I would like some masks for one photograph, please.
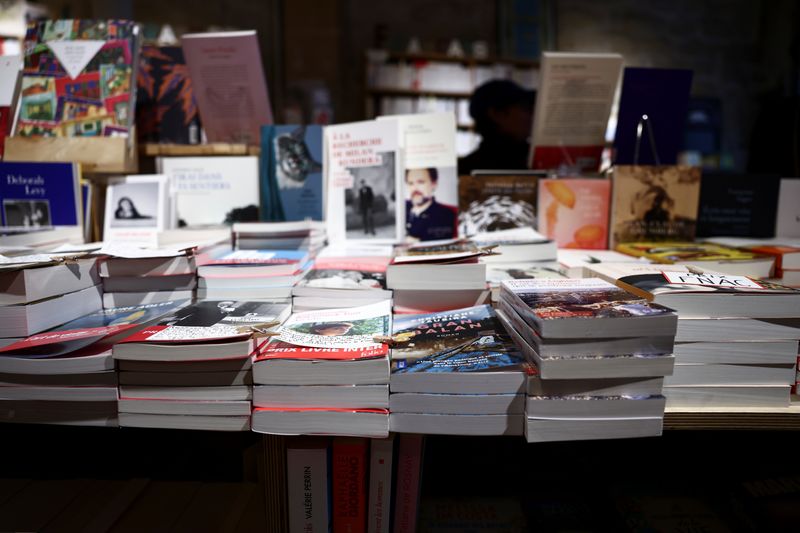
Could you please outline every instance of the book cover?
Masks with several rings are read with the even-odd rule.
[[[335,437],[333,441],[332,463],[332,470],[333,478],[332,482],[333,504],[332,520],[334,532],[359,533],[366,531],[367,489],[367,470],[368,440],[363,438],[341,437]]]
[[[371,439],[370,451],[368,514],[367,533],[388,533],[390,529],[390,520],[394,443],[395,437],[391,435],[385,439]]]
[[[530,279],[541,278],[562,279],[566,277],[560,272],[560,264],[552,262],[545,262],[541,264],[533,263],[491,263],[487,265],[486,277],[491,286],[499,286],[502,281],[513,279]]]
[[[687,111],[691,89],[693,72],[685,69],[673,69],[625,67],[623,76],[614,143],[615,153],[615,165],[673,165],[677,163],[678,152],[683,148]],[[641,122],[644,115],[647,119]]]
[[[560,248],[605,249],[608,241],[608,225],[611,182],[605,179],[589,179],[565,178],[540,180],[538,200],[539,223],[538,230],[549,238],[555,241]]]
[[[397,468],[395,479],[393,529],[393,533],[412,533],[416,532],[420,487],[422,476],[422,471],[424,448],[424,436],[415,434],[401,434],[397,436],[398,442]]]
[[[21,136],[67,137],[80,136],[127,136],[133,123],[135,96],[134,68],[137,64],[140,42],[139,28],[134,22],[121,20],[93,20],[63,19],[36,22],[29,25],[24,42],[25,54],[17,124],[15,134]]]
[[[322,143],[322,127],[317,125],[277,125],[261,127],[261,189],[262,219],[268,221],[278,221],[323,220]]]
[[[531,142],[530,167],[536,169],[554,169],[564,166],[576,170],[594,171],[599,170],[607,126],[622,67],[623,57],[618,54],[593,54],[554,52],[544,52],[541,59],[540,76],[541,80],[536,101]]]
[[[286,450],[286,471],[289,527],[292,532],[296,531],[306,533],[326,533],[330,532],[329,513],[329,451],[330,443],[327,439],[315,438],[289,440]]]
[[[308,252],[299,250],[232,250],[224,253],[220,256],[203,261],[201,266],[253,266],[286,265],[299,265],[305,262],[308,258]]]
[[[177,310],[162,318],[155,324],[120,341],[125,343],[136,342],[171,343],[203,342],[213,340],[223,340],[248,337],[254,334],[254,328],[261,329],[273,326],[285,319],[290,311],[290,304],[238,301],[211,301],[203,300]]]
[[[800,238],[800,204],[797,200],[800,196],[800,178],[783,178],[780,180],[779,199],[777,209],[775,236],[782,237]]]
[[[455,115],[450,112],[390,116],[378,119],[394,121],[399,127],[405,173],[403,184],[405,207],[405,235],[409,241],[426,241],[452,238],[457,236],[458,199],[457,182],[457,156],[455,146],[456,128]]]
[[[5,138],[10,134],[13,121],[12,111],[22,65],[22,58],[18,55],[2,55],[0,58],[0,161],[3,158]]]
[[[800,247],[773,245],[762,245],[760,246],[749,246],[747,249],[757,254],[768,255],[775,258],[775,278],[782,278],[784,274],[784,269],[795,270],[795,265],[800,265]],[[785,256],[791,256],[799,258],[792,261],[787,259]],[[787,266],[787,261],[792,267]]]
[[[587,277],[587,268],[592,265],[603,263],[634,262],[640,262],[649,263],[650,261],[642,257],[633,257],[629,255],[615,251],[609,250],[588,250],[564,249],[558,251],[558,262],[560,266],[559,271],[567,277]]]
[[[776,212],[779,198],[780,180],[779,176],[761,175],[739,175],[703,173],[701,183],[697,228],[697,237],[706,237],[721,236],[767,238],[775,235]]]
[[[235,222],[256,222],[259,216],[259,189],[258,158],[253,156],[222,156],[220,157],[165,157],[159,159],[160,172],[170,177],[175,193],[175,218],[178,227],[231,224]]]
[[[369,290],[373,289],[386,290],[386,270],[391,258],[376,256],[368,257],[341,257],[316,258],[313,267],[306,276],[297,283],[296,287],[335,289]]]
[[[624,242],[649,241],[691,241],[695,238],[700,194],[701,173],[699,168],[682,166],[617,166],[613,174],[613,190],[612,195],[610,248],[616,248],[617,244]]]
[[[146,45],[142,47],[137,75],[136,125],[139,142],[156,143],[194,144],[200,143],[200,133],[201,125],[191,78],[183,54],[182,48],[178,46],[162,46]]]
[[[458,184],[459,210],[459,235],[466,236],[481,232],[486,232],[523,227],[537,227],[537,183],[539,179],[537,175],[489,174],[469,176],[460,176]]]
[[[518,354],[515,346],[500,325],[490,305],[483,305],[439,313],[407,315],[397,315],[394,320],[393,337],[396,344],[392,349],[392,373],[406,373],[429,372],[445,373],[506,371],[524,368],[524,358]]]
[[[403,163],[399,126],[392,120],[379,120],[329,126],[324,129],[326,184],[327,188],[326,213],[328,236],[332,243],[350,240],[380,241],[387,242],[401,240],[405,233],[405,211],[399,199],[403,198]]]
[[[79,195],[80,173],[80,166],[70,163],[32,163],[0,162],[0,201],[2,201],[2,227],[15,228],[23,231],[54,226],[80,226],[82,222],[82,208]]]
[[[181,43],[193,86],[203,127],[209,142],[240,143],[256,146],[260,144],[260,129],[262,125],[273,124],[273,119],[257,34],[253,31],[183,34]]]
[[[595,278],[586,279],[541,279],[504,281],[501,286],[503,291],[511,296],[515,307],[524,307],[538,319],[543,321],[578,318],[585,319],[611,318],[667,315],[675,312],[670,309],[649,302],[641,296],[631,293],[609,282]]]
[[[437,263],[446,264],[468,262],[476,262],[479,257],[486,254],[477,247],[475,243],[465,239],[456,239],[430,243],[422,243],[397,246],[392,261],[392,265],[409,264],[418,264]]]
[[[103,237],[108,242],[136,244],[146,246],[156,246],[158,242],[158,234],[169,225],[170,211],[168,179],[165,175],[135,175],[119,178],[110,178],[107,184]]]
[[[157,303],[105,309],[74,320],[56,328],[29,337],[0,348],[0,352],[4,355],[24,356],[28,358],[43,358],[59,356],[74,352],[101,340],[124,332],[138,325],[147,323],[159,317],[177,310],[188,302],[184,301],[176,302],[169,301]]]
[[[391,304],[388,300],[377,303],[350,308],[307,311],[292,314],[280,328],[277,340],[299,346],[329,348],[380,349],[382,344],[374,338],[389,336],[391,329]]]
[[[670,264],[674,263],[702,261],[730,261],[753,260],[763,256],[751,251],[728,247],[711,243],[679,242],[655,243],[651,242],[622,243],[617,247],[618,251],[634,257],[643,257],[656,263]]]
[[[326,347],[312,347],[290,344],[273,337],[268,342],[257,347],[254,353],[256,362],[274,359],[321,360],[335,360],[352,361],[362,359],[386,358],[389,352],[387,345],[383,344],[377,344],[373,346],[361,347],[338,346]]]

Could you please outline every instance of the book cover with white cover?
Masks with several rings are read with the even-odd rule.
[[[407,239],[425,241],[457,237],[458,197],[457,156],[455,147],[456,127],[455,115],[450,112],[441,112],[379,117],[379,120],[395,120],[400,129],[400,139],[403,149],[405,172],[403,183],[405,210],[405,232]]]
[[[608,121],[622,69],[623,57],[618,54],[597,54],[562,52],[543,52],[540,71],[541,81],[536,100],[531,145],[531,169],[554,169],[564,165],[574,169],[587,170],[597,170],[600,164]]]
[[[378,348],[382,345],[374,338],[389,336],[391,329],[391,304],[388,300],[372,304],[349,308],[301,312],[293,314],[279,329],[277,340],[299,346],[326,348]]]
[[[775,233],[777,237],[785,237],[800,238],[800,178],[782,178],[780,182],[780,186],[777,210],[776,226]]]
[[[164,157],[157,160],[160,172],[170,177],[173,195],[175,199],[175,215],[173,223],[180,227],[190,226],[218,225],[258,220],[259,202],[259,185],[258,158],[254,156],[223,156],[221,157]]]
[[[110,179],[107,186],[103,236],[105,241],[117,243],[126,243],[154,247],[158,245],[158,234],[169,226],[170,206],[168,199],[169,178],[164,175],[137,175]]]
[[[637,262],[645,264],[651,263],[649,259],[635,257],[611,250],[590,250],[568,249],[559,249],[557,253],[558,263],[561,265],[560,272],[568,277],[574,278],[589,277],[587,267],[602,263],[618,263]]]
[[[402,239],[404,232],[405,211],[399,201],[403,196],[403,164],[399,126],[394,120],[359,122],[326,127],[324,131],[324,142],[325,180],[327,188],[325,213],[329,239],[333,243],[349,240],[383,241],[388,242]]]

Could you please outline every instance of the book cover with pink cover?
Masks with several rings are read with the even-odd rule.
[[[554,240],[559,248],[596,249],[605,249],[608,239],[608,226],[611,183],[606,179],[575,178],[540,180],[538,195],[539,231],[550,239]]]

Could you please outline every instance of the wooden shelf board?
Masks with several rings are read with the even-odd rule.
[[[192,145],[170,144],[145,143],[141,145],[141,153],[146,156],[154,157],[157,156],[213,156],[236,155],[257,155],[260,151],[259,147],[254,147],[243,144],[216,143]]]

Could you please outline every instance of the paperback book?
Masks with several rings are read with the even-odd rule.
[[[703,173],[698,216],[697,237],[728,236],[766,238],[775,236],[776,212],[779,198],[780,180],[777,175],[769,176],[719,174]]]
[[[680,264],[695,265],[724,273],[750,276],[758,278],[769,278],[773,272],[774,260],[772,256],[760,254],[747,250],[737,249],[711,243],[673,242],[660,243],[654,242],[636,242],[620,244],[617,249],[621,252],[634,257],[642,257],[656,263],[669,264]]]
[[[459,176],[459,235],[468,236],[477,233],[524,227],[537,227],[537,185],[541,172],[520,172],[516,174],[498,174],[475,172],[470,176]]]
[[[79,189],[81,175],[79,165],[71,163],[50,163],[0,162],[0,202],[2,202],[2,231],[22,232],[62,226],[80,228],[82,224],[82,208]]]
[[[103,236],[106,241],[146,246],[158,246],[158,234],[168,226],[171,215],[169,197],[169,179],[163,175],[136,175],[109,179],[106,191],[106,199]]]
[[[381,345],[380,338],[388,336],[391,330],[391,304],[388,300],[372,304],[350,308],[300,312],[290,316],[278,331],[279,335],[277,339],[283,342],[299,346],[325,348],[379,349]]]
[[[605,179],[592,179],[564,178],[539,180],[539,220],[538,231],[555,241],[559,248],[605,249],[608,241],[608,224],[611,182]]]
[[[374,256],[372,257],[318,257],[315,261],[313,267],[304,278],[299,281],[293,290],[293,296],[317,295],[355,291],[382,292],[386,291],[386,270],[390,260],[388,257]]]

